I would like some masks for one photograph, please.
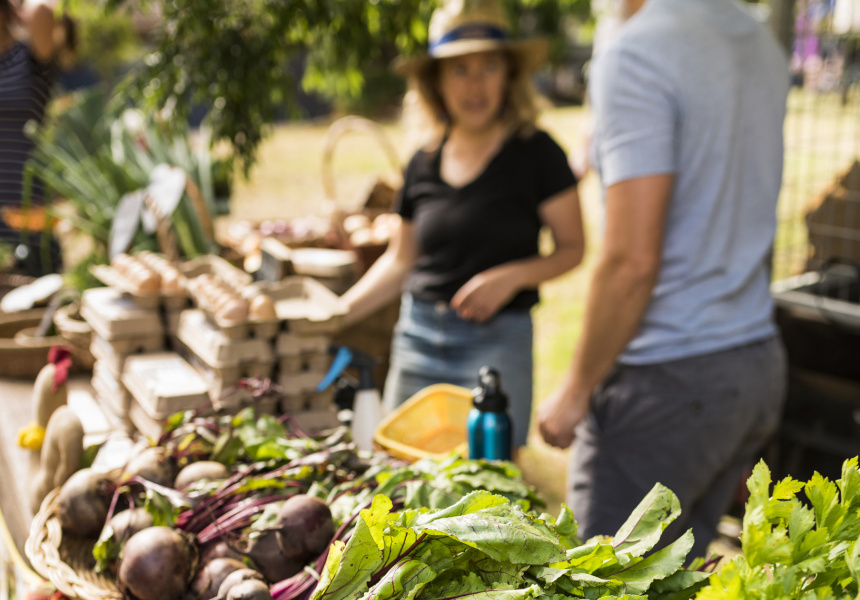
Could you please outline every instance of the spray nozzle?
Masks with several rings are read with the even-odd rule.
[[[321,382],[317,386],[317,391],[322,391],[332,384],[347,367],[355,367],[359,372],[359,381],[358,390],[373,389],[375,385],[373,377],[373,370],[378,363],[378,360],[366,353],[344,345],[331,345],[328,352],[334,355],[332,365]]]

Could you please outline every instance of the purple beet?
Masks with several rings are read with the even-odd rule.
[[[283,555],[304,564],[316,558],[326,550],[334,534],[334,523],[330,509],[323,501],[315,497],[300,494],[291,497],[284,503],[275,522],[278,544]]]
[[[196,568],[196,550],[186,537],[174,529],[159,526],[145,529],[132,536],[124,546],[118,573],[117,581],[120,591],[127,600],[182,600]]]

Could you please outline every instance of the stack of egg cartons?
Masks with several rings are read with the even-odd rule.
[[[90,350],[96,360],[93,370],[92,386],[99,402],[107,414],[115,421],[128,425],[132,397],[121,381],[126,359],[135,354],[156,352],[164,350],[164,332],[157,305],[141,306],[133,296],[111,287],[87,289],[82,295],[81,314],[92,328],[93,332]]]
[[[277,381],[282,391],[281,410],[291,415],[300,427],[311,430],[335,426],[339,423],[332,389],[318,391],[317,387],[324,378],[331,364],[329,349],[332,334],[340,328],[344,314],[344,310],[337,296],[324,286],[313,279],[306,277],[291,277],[267,286],[267,292],[273,299],[278,318],[282,323],[282,330],[275,341],[275,352],[278,370]]]
[[[176,342],[184,356],[191,362],[208,384],[213,404],[216,408],[232,412],[252,404],[259,412],[272,413],[277,412],[277,396],[273,393],[254,398],[249,389],[237,387],[241,380],[248,378],[272,379],[274,370],[273,342],[279,327],[271,298],[252,285],[251,276],[218,257],[208,256],[189,263],[184,270],[188,281],[187,288],[197,308],[183,311],[179,319]]]
[[[234,337],[240,329],[222,329],[200,309],[188,309],[181,314],[177,336],[185,351],[185,355],[206,381],[214,406],[219,409],[235,411],[250,402],[249,392],[236,387],[243,378],[272,378],[274,361],[271,338],[254,334],[252,329],[241,329],[242,335]],[[262,397],[257,405],[258,411],[272,413],[276,411],[276,396]]]
[[[206,384],[177,354],[165,353],[165,335],[178,326],[178,316],[189,301],[184,288],[184,279],[178,269],[162,256],[147,252],[134,255],[118,254],[109,265],[99,265],[92,268],[93,274],[109,287],[86,290],[82,297],[81,316],[92,326],[91,352],[95,358],[92,385],[99,402],[113,420],[155,437],[168,416],[174,412],[201,406],[208,401],[208,396],[190,393]],[[141,384],[135,373],[143,365],[157,365],[145,375],[147,385]],[[157,383],[165,389],[150,389]],[[130,372],[128,367],[133,364],[139,365]],[[154,377],[160,371],[163,375]]]
[[[137,430],[153,439],[157,439],[172,414],[179,412],[204,408],[209,404],[208,385],[185,359],[175,352],[160,352],[133,356],[126,359],[121,380],[132,396],[129,412],[129,418]]]

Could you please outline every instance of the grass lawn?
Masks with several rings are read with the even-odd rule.
[[[779,209],[780,226],[775,257],[775,278],[781,279],[801,269],[806,256],[807,240],[802,214],[809,200],[815,196],[857,157],[860,146],[857,111],[839,105],[834,96],[813,96],[796,89],[790,98],[786,134],[785,183]],[[232,201],[232,218],[256,220],[312,214],[324,214],[328,205],[323,190],[321,171],[323,141],[329,121],[280,125],[274,128],[261,150],[259,161],[247,181],[238,182]],[[580,331],[589,272],[596,256],[600,207],[599,188],[595,177],[590,175],[581,183],[580,190],[588,237],[588,256],[580,268],[542,286],[542,302],[535,312],[535,405],[548,395],[562,378]],[[339,139],[333,161],[337,192],[336,205],[347,209],[359,206],[368,185],[375,175],[391,172],[391,168],[378,143],[364,133],[353,133]],[[530,445],[521,462],[528,478],[539,487],[554,512],[563,498],[566,452],[547,447],[533,430]],[[586,116],[582,108],[559,108],[546,112],[541,123],[570,154],[582,153]],[[409,153],[404,130],[396,122],[382,125],[405,162]]]

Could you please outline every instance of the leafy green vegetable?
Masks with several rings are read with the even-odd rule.
[[[594,598],[690,598],[709,574],[681,569],[693,542],[691,531],[656,553],[645,554],[656,545],[664,528],[679,513],[677,497],[659,484],[648,495],[610,543],[600,537],[576,548],[569,548],[575,530],[566,506],[557,520],[537,518],[506,498],[483,491],[473,491],[449,507],[434,510],[410,509],[392,513],[393,504],[387,496],[376,495],[368,509],[364,509],[347,544],[335,543],[322,570],[322,577],[310,600],[394,599],[423,600],[446,598],[556,598],[567,597]]]
[[[697,598],[704,600],[735,598],[775,599],[780,598],[858,598],[858,584],[858,540],[860,533],[860,477],[857,457],[844,461],[840,480],[833,482],[817,473],[805,484],[788,477],[771,486],[771,474],[764,462],[758,463],[747,483],[751,494],[746,506],[741,539],[743,553],[710,577],[709,585],[701,590]],[[805,505],[796,495],[803,491],[810,505]]]

